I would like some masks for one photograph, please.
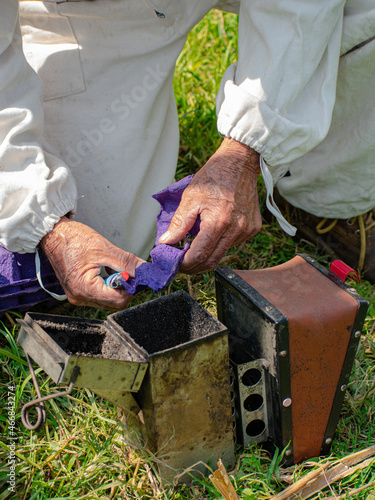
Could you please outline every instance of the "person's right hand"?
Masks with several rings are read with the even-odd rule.
[[[224,138],[219,148],[196,174],[183,193],[181,201],[171,221],[168,231],[159,238],[158,242],[173,245],[182,240],[195,224],[199,215],[200,218],[200,230],[185,255],[179,270],[189,274],[194,274],[215,268],[230,248],[247,240],[253,236],[261,229],[262,221],[259,206],[257,187],[257,180],[260,172],[259,159],[259,154],[248,146],[230,138]]]
[[[130,253],[124,251],[115,246],[91,228],[78,222],[62,217],[52,230],[41,241],[40,245],[48,258],[71,304],[90,306],[113,310],[125,309],[133,297],[123,289],[115,289],[107,287],[99,274],[103,265],[117,271],[126,271],[134,278],[135,269],[143,260]]]

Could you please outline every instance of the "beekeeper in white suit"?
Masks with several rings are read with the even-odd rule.
[[[180,269],[192,273],[214,267],[230,247],[251,237],[262,227],[255,182],[261,169],[270,196],[275,184],[290,203],[320,217],[347,219],[369,211],[375,204],[375,109],[373,105],[375,62],[375,5],[368,0],[249,0],[220,2],[213,0],[46,0],[2,0],[0,23],[0,244],[12,252],[35,252],[39,244],[46,251],[71,303],[123,309],[131,299],[125,291],[106,288],[99,274],[102,265],[132,273],[142,257],[146,257],[153,243],[155,219],[159,207],[150,195],[172,183],[178,154],[178,121],[172,86],[175,63],[191,28],[213,7],[239,12],[239,61],[226,70],[217,99],[218,130],[225,137],[220,148],[197,174],[186,192],[163,243],[179,242],[200,214],[202,227]],[[268,205],[286,230],[293,231],[269,198]]]

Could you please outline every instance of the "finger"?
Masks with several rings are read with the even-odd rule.
[[[253,237],[253,236],[259,231],[254,229],[254,230],[250,232],[246,232],[242,233],[233,241],[232,246],[232,247],[237,246],[243,243],[244,243]]]
[[[182,201],[179,206],[174,215],[172,219],[168,229],[159,239],[159,243],[172,245],[177,243],[186,236],[188,232],[192,229],[197,219],[199,212],[199,207],[186,209],[186,202]]]
[[[89,307],[98,308],[110,311],[118,311],[126,309],[129,303],[130,302],[124,301],[120,304],[115,304],[112,302],[109,303],[105,302],[97,301],[93,299],[85,298],[80,299],[76,297],[71,297],[73,298],[68,297],[68,301],[72,304],[76,306],[85,306]]]
[[[98,301],[93,300],[86,298],[78,299],[74,296],[71,300],[68,296],[68,301],[72,304],[76,306],[84,306],[102,309],[110,311],[118,311],[126,309],[128,305],[128,302],[124,302],[120,305],[115,305],[111,302],[112,303],[105,303]]]
[[[90,277],[86,274],[84,283],[78,283],[74,289],[67,290],[67,296],[69,301],[75,305],[83,305],[93,307],[98,307],[111,310],[120,310],[126,308],[133,297],[123,289],[114,289],[107,286],[99,275]]]
[[[206,270],[211,268],[211,257],[215,250],[227,247],[225,251],[231,246],[234,236],[227,229],[227,228],[217,224],[212,230],[212,223],[202,223],[200,231],[193,241],[190,248],[185,255],[182,263],[180,269],[182,272],[193,273],[192,269]]]
[[[253,215],[250,217],[243,215],[237,218],[236,223],[237,229],[233,231],[233,236],[232,247],[239,245],[247,241],[260,231],[262,226],[262,219],[260,214],[259,209],[254,211]],[[233,224],[233,229],[235,226]]]
[[[246,237],[247,218],[245,216],[234,218],[231,213],[224,209],[211,213],[207,216],[202,211],[200,231],[194,240],[189,250],[185,255],[182,265],[180,268],[186,272],[190,272],[198,265],[200,270],[212,268],[216,265],[214,261],[211,257],[214,254],[222,253],[224,255],[237,239],[241,241]]]
[[[98,291],[100,288],[100,302],[113,309],[122,309],[126,308],[132,299],[132,295],[127,292],[123,288],[117,289],[108,287],[100,278],[100,283],[98,283]]]
[[[220,233],[212,234],[209,227],[204,226],[193,242],[191,247],[185,255],[184,259],[180,267],[180,271],[193,274],[211,269],[218,266],[221,260],[230,248],[247,240],[259,230],[258,224],[249,226],[245,217],[241,217],[225,225]]]
[[[233,245],[232,237],[225,237],[223,236],[217,244],[213,248],[209,255],[203,260],[199,258],[199,254],[197,255],[193,246],[193,244],[186,254],[184,259],[180,267],[180,271],[189,274],[195,274],[201,272],[210,270],[216,267],[219,263],[221,259]]]
[[[117,247],[113,247],[113,251],[108,253],[101,263],[100,266],[108,267],[116,271],[116,272],[127,271],[131,277],[135,277],[135,271],[137,267],[146,261],[128,252],[123,251],[118,249]]]

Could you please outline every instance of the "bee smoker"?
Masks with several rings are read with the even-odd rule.
[[[162,478],[168,482],[187,468],[192,467],[191,473],[207,472],[203,463],[216,463],[219,457],[229,469],[234,465],[234,449],[236,444],[263,443],[265,447],[285,449],[285,465],[328,453],[333,439],[367,309],[367,302],[332,272],[325,269],[308,256],[299,255],[284,264],[266,270],[234,271],[226,267],[215,270],[218,320],[182,290],[109,315],[105,321],[32,313],[27,313],[21,324],[18,342],[57,384],[88,388],[119,407],[125,424],[139,432],[146,447],[155,453]],[[186,474],[179,479],[188,483],[192,475]]]
[[[366,314],[368,303],[349,287],[332,271],[328,271],[306,255],[298,255],[289,261],[276,267],[261,270],[235,271],[225,267],[215,271],[218,318],[229,329],[229,347],[231,364],[234,372],[235,387],[233,411],[235,416],[236,440],[244,445],[256,442],[285,451],[285,464],[290,465],[311,457],[328,454],[334,435]]]

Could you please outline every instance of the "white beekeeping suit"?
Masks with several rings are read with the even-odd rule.
[[[346,217],[365,212],[375,205],[375,170],[374,166],[375,114],[373,106],[375,54],[375,8],[370,0],[243,0],[239,2],[218,2],[214,0],[97,0],[51,1],[23,0],[19,1],[24,57],[21,48],[17,17],[18,0],[3,0],[0,22],[0,243],[13,252],[34,252],[39,241],[65,213],[75,212],[75,219],[92,227],[117,246],[141,256],[147,256],[154,238],[154,222],[158,207],[151,195],[172,182],[178,153],[178,121],[172,86],[175,62],[192,27],[213,7],[239,10],[239,60],[225,72],[217,100],[218,131],[246,144],[260,153],[282,194],[294,204],[321,216]]]

